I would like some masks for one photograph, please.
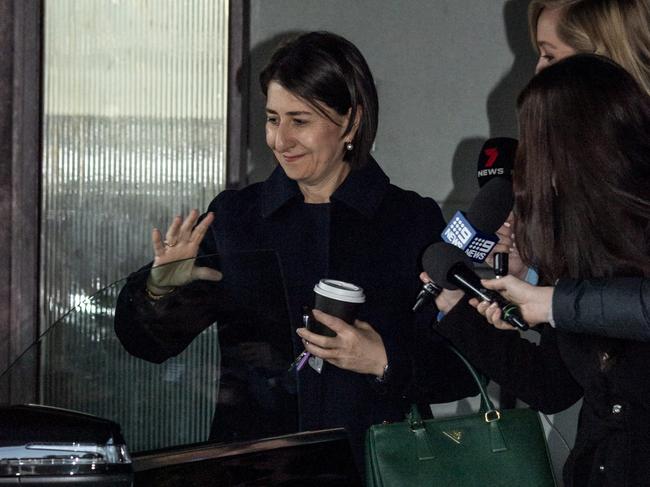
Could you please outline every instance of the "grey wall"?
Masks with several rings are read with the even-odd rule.
[[[497,136],[517,136],[515,102],[518,93],[532,75],[536,59],[528,37],[526,16],[527,0],[251,0],[250,68],[251,72],[249,124],[250,149],[248,164],[250,182],[264,179],[274,167],[274,160],[264,141],[264,100],[259,91],[257,75],[279,41],[289,33],[313,30],[329,30],[344,36],[356,44],[365,56],[376,79],[380,100],[380,123],[374,155],[395,184],[434,198],[449,217],[456,209],[466,209],[478,188],[474,172],[479,151],[486,138]],[[551,418],[557,429],[572,445],[576,427],[577,407]],[[555,431],[549,435],[549,444],[558,474],[569,451]],[[453,406],[459,412],[463,404]]]
[[[472,171],[483,141],[490,136],[516,136],[515,103],[516,95],[533,73],[535,58],[528,37],[525,11],[529,0],[416,0],[407,1],[375,0],[251,0],[251,67],[249,181],[256,181],[266,177],[275,163],[264,142],[264,100],[258,89],[257,76],[277,42],[292,31],[329,30],[342,35],[356,44],[365,55],[376,79],[380,100],[380,123],[374,155],[395,184],[435,198],[447,214],[468,205],[477,189]]]

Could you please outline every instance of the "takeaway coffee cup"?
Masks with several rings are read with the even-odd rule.
[[[315,303],[314,308],[337,317],[352,325],[356,319],[359,306],[365,302],[365,295],[362,288],[353,284],[337,280],[329,279],[322,279],[314,286],[315,298]],[[313,316],[309,316],[307,323],[307,328],[312,332],[328,336],[336,336],[336,333],[326,326],[315,320]]]

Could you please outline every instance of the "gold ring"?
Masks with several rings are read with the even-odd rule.
[[[178,244],[176,243],[178,242],[174,242],[172,243],[166,240],[164,240],[164,246],[169,247],[173,247]]]

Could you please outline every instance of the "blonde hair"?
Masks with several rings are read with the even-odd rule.
[[[539,16],[544,9],[554,9],[559,8],[563,10],[558,27],[558,35],[562,41],[580,53],[596,53],[610,58],[627,70],[640,84],[646,92],[650,95],[650,0],[533,0],[529,5],[528,16],[530,33],[533,45],[538,50],[536,39],[537,23]]]

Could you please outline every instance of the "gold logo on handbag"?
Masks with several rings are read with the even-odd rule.
[[[456,443],[459,444],[461,443],[463,432],[458,430],[454,430],[450,431],[443,431],[442,433]]]

